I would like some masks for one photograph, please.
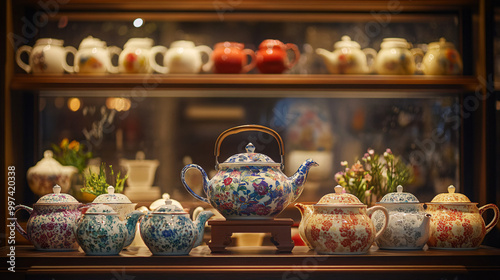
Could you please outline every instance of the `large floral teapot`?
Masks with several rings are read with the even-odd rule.
[[[253,152],[256,148],[250,142],[246,147],[246,153],[242,153],[231,156],[224,162],[219,164],[218,159],[221,143],[227,136],[247,131],[256,131],[268,133],[278,141],[281,158],[283,163],[284,148],[281,137],[272,129],[258,125],[244,125],[225,130],[218,138],[215,145],[216,167],[217,174],[210,180],[204,170],[196,164],[190,164],[184,167],[181,173],[181,180],[188,191],[197,199],[209,203],[221,213],[226,219],[271,219],[282,211],[288,205],[297,199],[302,192],[306,177],[311,166],[317,166],[317,163],[310,159],[304,162],[293,176],[288,177],[282,172],[283,164],[274,162],[271,158],[263,154]],[[203,179],[203,189],[208,198],[201,197],[191,189],[185,179],[186,172],[192,168],[198,169],[202,173]]]

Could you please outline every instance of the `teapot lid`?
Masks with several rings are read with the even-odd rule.
[[[438,42],[432,42],[428,44],[428,49],[449,48],[455,48],[454,44],[450,42],[446,41],[447,40],[443,37],[441,37]]]
[[[82,40],[79,46],[80,49],[87,48],[92,48],[96,47],[100,48],[104,48],[107,46],[106,42],[101,40],[97,38],[91,37],[93,36],[88,36]]]
[[[179,40],[171,43],[170,48],[194,48],[195,46],[194,42],[185,40]]]
[[[63,46],[64,42],[63,40],[50,38],[39,38],[41,39],[37,39],[35,45],[52,45]]]
[[[471,203],[471,202],[468,197],[463,194],[457,193],[455,193],[456,188],[452,185],[451,184],[448,188],[448,193],[442,193],[437,195],[432,199],[431,203],[446,203],[450,202],[459,203]]]
[[[58,161],[53,158],[53,152],[50,150],[46,150],[44,153],[44,158],[37,162],[35,166],[29,168],[28,173],[34,172],[38,174],[45,175],[51,175],[55,174],[68,173],[70,174],[79,172],[74,166],[65,166],[61,165]]]
[[[406,39],[402,38],[384,38],[382,44],[381,42],[381,47],[382,49],[387,48],[403,48],[407,49],[410,48],[410,44],[408,43]]]
[[[151,48],[153,45],[153,39],[149,38],[145,37],[147,38],[131,38],[124,44],[124,48],[131,47],[146,48],[144,49]]]
[[[95,215],[99,214],[104,215],[116,215],[118,214],[111,206],[103,204],[98,204],[91,206],[85,213],[86,216],[88,214]]]
[[[333,189],[335,189],[335,193],[326,194],[319,200],[318,204],[342,204],[359,205],[363,205],[363,203],[355,196],[351,194],[347,193],[344,192],[344,188],[342,186],[338,185]]]
[[[74,197],[68,194],[60,193],[61,192],[61,188],[60,186],[56,184],[53,188],[53,193],[47,194],[43,196],[38,200],[36,204],[57,204],[64,203],[68,204],[79,203]]]
[[[275,163],[269,156],[259,153],[255,153],[255,147],[252,143],[248,143],[245,148],[247,153],[242,153],[236,154],[230,157],[224,162],[219,164],[220,167],[222,167],[247,166],[245,165],[259,166],[280,167],[282,163]]]
[[[176,215],[185,214],[189,214],[186,212],[180,207],[174,204],[172,200],[170,199],[166,199],[165,202],[165,204],[158,207],[156,209],[153,213],[154,214],[171,214]]]
[[[150,210],[154,211],[155,210],[159,207],[165,205],[166,200],[171,200],[173,205],[177,206],[182,209],[183,209],[182,205],[176,200],[170,199],[170,195],[168,193],[164,193],[161,199],[156,200],[149,206]]]
[[[386,194],[381,200],[380,203],[419,203],[419,200],[412,194],[407,192],[403,192],[403,187],[400,185],[397,186],[397,191]]]
[[[107,190],[109,192],[106,194],[102,194],[95,198],[93,202],[94,203],[132,203],[127,196],[124,195],[119,193],[114,193],[115,189],[113,186],[109,186]]]
[[[356,48],[360,49],[360,44],[355,41],[351,41],[351,37],[345,35],[341,37],[341,41],[339,41],[334,44],[334,48],[336,49],[343,48]]]
[[[284,43],[278,40],[274,39],[265,39],[259,46],[259,48],[269,48],[278,47],[282,48],[284,47]]]

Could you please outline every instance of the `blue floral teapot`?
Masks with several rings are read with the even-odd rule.
[[[172,199],[166,199],[164,205],[158,207],[152,213],[148,213],[143,219],[140,224],[140,233],[143,240],[146,245],[154,255],[186,255],[190,253],[191,249],[202,244],[205,224],[210,217],[214,215],[212,211],[202,211],[195,217],[195,221],[191,220],[188,213],[173,203]]]
[[[216,167],[216,174],[210,181],[205,171],[199,165],[191,164],[185,166],[181,173],[181,180],[186,189],[197,199],[209,203],[227,219],[272,219],[299,197],[303,190],[303,186],[310,168],[319,165],[311,159],[306,160],[291,177],[287,177],[282,171],[284,150],[282,139],[274,130],[260,125],[244,125],[231,128],[223,132],[218,138],[215,145]],[[255,152],[255,146],[250,142],[246,147],[246,153],[241,153],[231,156],[224,162],[219,164],[218,159],[221,143],[227,136],[248,131],[264,132],[271,135],[277,140],[281,157],[281,163],[276,163],[266,155]],[[191,168],[195,168],[201,172],[203,177],[203,189],[208,198],[201,197],[191,189],[185,179],[186,172]]]

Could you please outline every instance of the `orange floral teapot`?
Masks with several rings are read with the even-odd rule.
[[[455,193],[455,186],[448,186],[448,193],[443,193],[436,196],[430,203],[426,203],[427,207],[427,213],[432,214],[430,225],[430,236],[427,244],[430,248],[453,249],[469,249],[478,248],[481,244],[486,234],[494,228],[499,219],[499,210],[497,206],[493,204],[488,204],[478,208],[476,203],[471,202],[464,194]],[[491,222],[486,226],[482,214],[489,209],[494,210],[494,216]]]

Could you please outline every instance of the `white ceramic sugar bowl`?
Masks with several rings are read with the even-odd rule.
[[[426,213],[423,206],[412,193],[403,192],[403,186],[397,186],[397,192],[387,193],[378,204],[385,207],[389,213],[389,221],[386,230],[381,234],[380,238],[376,241],[379,248],[384,249],[409,250],[422,249],[426,243],[429,237],[430,227],[430,219],[431,215]],[[384,217],[380,211],[373,214],[374,225],[377,229],[382,228],[384,221]]]
[[[50,38],[43,38],[37,40],[33,48],[26,45],[20,47],[16,52],[16,61],[19,66],[28,73],[39,74],[63,74],[65,71],[69,73],[75,72],[73,66],[67,65],[66,58],[69,53],[76,54],[76,49],[71,46],[64,47],[63,45],[64,41]],[[26,64],[21,58],[22,53],[27,52],[29,56],[29,64]]]
[[[194,42],[182,40],[171,43],[170,47],[167,51],[167,48],[162,46],[156,46],[151,49],[151,66],[156,72],[163,73],[192,74],[196,74],[202,71],[207,72],[212,68],[212,60],[210,59],[212,51],[210,47],[203,45],[195,46]],[[159,65],[155,59],[157,53],[164,53],[164,66]],[[202,56],[204,52],[207,56],[207,61],[203,63]]]
[[[75,57],[75,72],[85,74],[95,74],[116,73],[119,71],[118,67],[113,65],[111,61],[112,55],[120,55],[121,49],[115,46],[108,47],[106,42],[88,35],[81,43]]]

